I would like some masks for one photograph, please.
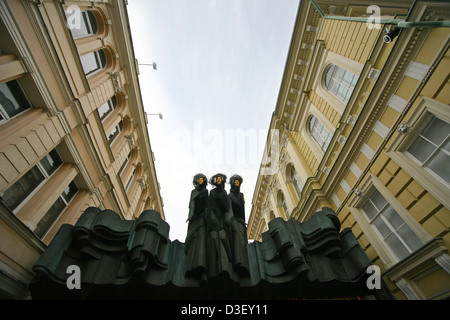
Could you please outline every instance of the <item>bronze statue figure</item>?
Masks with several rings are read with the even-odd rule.
[[[230,242],[231,237],[230,222],[232,215],[231,201],[228,197],[224,187],[227,177],[223,174],[218,173],[210,178],[210,183],[216,187],[210,191],[209,198],[209,208],[207,216],[207,250],[208,274],[209,278],[220,276],[228,276],[231,278],[233,276],[231,263],[232,257]]]
[[[250,276],[247,248],[248,242],[245,221],[245,202],[243,193],[240,192],[240,188],[243,181],[242,177],[238,175],[233,175],[230,179],[230,190],[229,197],[231,201],[233,214],[231,221],[231,232],[232,254],[233,267],[239,276]]]
[[[187,221],[189,222],[185,243],[186,263],[185,276],[192,277],[198,279],[205,279],[207,267],[206,258],[206,216],[208,208],[208,202],[207,177],[203,174],[200,173],[194,176],[193,181],[194,188],[191,193],[189,208],[189,213]]]

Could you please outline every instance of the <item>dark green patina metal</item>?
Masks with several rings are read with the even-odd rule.
[[[160,214],[154,210],[144,211],[135,221],[123,221],[114,211],[88,207],[75,225],[63,225],[33,268],[36,275],[30,286],[33,299],[204,299],[230,298],[237,299],[327,298],[352,297],[377,294],[366,287],[367,269],[371,262],[349,228],[340,231],[341,226],[337,217],[331,209],[325,208],[313,215],[311,219],[303,223],[293,220],[274,219],[269,224],[269,229],[262,235],[262,241],[246,244],[249,271],[247,275],[228,269],[223,272],[203,277],[193,277],[185,272],[186,255],[184,243],[169,240],[169,225],[160,218]],[[81,271],[81,289],[67,289],[66,282],[68,277],[67,268],[71,265],[78,265]],[[206,268],[210,268],[211,261],[206,256]]]

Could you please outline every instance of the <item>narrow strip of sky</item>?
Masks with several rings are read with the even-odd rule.
[[[149,116],[149,135],[155,157],[155,165],[163,199],[166,218],[171,227],[170,238],[184,242],[187,229],[186,221],[193,176],[200,172],[210,176],[219,172],[224,173],[229,177],[237,172],[245,179],[241,189],[246,199],[246,218],[250,215],[251,202],[270,120],[277,100],[298,7],[300,0],[129,0],[128,11],[136,57],[141,64],[157,63],[157,70],[141,65],[139,78],[145,110],[149,113],[162,113],[165,119],[161,120],[156,116]]]

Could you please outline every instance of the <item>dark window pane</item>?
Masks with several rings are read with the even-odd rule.
[[[57,152],[54,148],[53,150],[44,157],[40,162],[44,169],[48,175],[49,176],[51,176],[62,163],[62,161]]]
[[[426,129],[421,134],[436,145],[440,145],[446,138],[450,133],[450,124],[447,123],[435,117],[433,117]]]
[[[61,197],[58,197],[58,198],[52,206],[47,212],[37,225],[35,230],[34,231],[36,235],[40,238],[44,236],[47,231],[53,224],[62,212],[63,212],[67,205],[66,204]]]
[[[45,180],[44,176],[38,168],[35,166],[26,173],[8,189],[5,192],[2,198],[4,203],[12,210],[16,209],[23,200],[25,200],[41,182]]]
[[[77,193],[78,189],[75,183],[73,182],[72,181],[64,191],[63,190],[62,196],[67,203],[69,203],[76,193]]]
[[[16,81],[11,81],[0,84],[0,104],[7,117],[11,118],[15,116],[24,111],[30,107],[20,87]]]
[[[437,155],[435,155],[433,159],[429,162],[428,167],[430,169],[440,176],[443,179],[447,182],[450,183],[450,157],[448,154],[441,150]]]

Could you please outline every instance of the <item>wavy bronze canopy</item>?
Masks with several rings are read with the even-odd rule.
[[[33,268],[36,275],[30,286],[33,299],[198,299],[221,298],[249,299],[296,298],[324,298],[375,295],[366,285],[367,269],[372,263],[349,228],[340,231],[341,226],[337,217],[331,209],[325,208],[313,215],[311,219],[303,223],[293,220],[285,221],[278,217],[269,222],[269,229],[262,235],[262,242],[247,243],[249,274],[242,276],[234,272],[224,272],[215,276],[198,279],[185,275],[185,243],[169,240],[169,225],[161,219],[158,212],[151,210],[145,211],[134,221],[121,220],[118,214],[110,210],[101,211],[97,208],[88,208],[81,216],[75,225],[63,225]],[[81,273],[81,289],[67,289],[66,282],[70,274],[66,271],[70,265],[79,266]]]

